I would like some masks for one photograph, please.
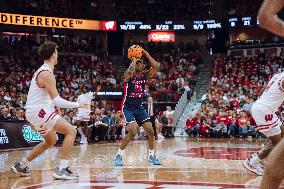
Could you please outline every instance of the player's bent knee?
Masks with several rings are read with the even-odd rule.
[[[143,126],[149,128],[149,129],[152,128],[152,123],[149,121],[147,121],[143,123]]]
[[[45,141],[46,145],[49,147],[51,147],[55,145],[57,141],[56,139],[53,139]]]
[[[72,134],[76,136],[77,134],[77,129],[76,128],[72,126]]]
[[[134,137],[137,133],[137,124],[129,124],[127,129],[129,134]]]
[[[68,134],[74,136],[76,136],[77,132],[77,129],[71,125],[70,125],[68,129]]]
[[[132,136],[135,136],[137,133],[136,129],[131,129],[127,132]]]
[[[53,146],[55,145],[57,141],[56,137],[56,133],[52,131],[50,131],[45,135],[44,136],[44,143],[48,148]]]
[[[154,131],[152,125],[152,123],[147,121],[147,122],[144,123],[143,126],[148,135],[154,135]]]

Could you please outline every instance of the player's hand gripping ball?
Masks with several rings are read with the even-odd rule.
[[[132,45],[132,46],[128,48],[128,58],[131,59],[133,58],[140,59],[142,58],[143,52],[142,54],[143,50],[142,47],[141,47],[138,45]]]

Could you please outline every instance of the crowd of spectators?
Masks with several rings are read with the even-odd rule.
[[[54,36],[56,35],[52,35],[46,36],[48,35],[44,33],[40,35],[40,39],[38,43],[36,34],[27,34],[28,36],[21,37],[17,36],[6,38],[0,38],[0,46],[1,44],[0,54],[11,56],[12,54],[18,55],[21,53],[37,55],[37,49],[40,44],[45,40],[49,40],[53,41],[57,43],[59,47],[59,51],[63,53],[67,52],[68,53],[90,53],[101,54],[100,52],[104,50],[104,37],[99,34],[93,35],[90,37],[80,37],[64,35],[60,36],[61,35]],[[5,32],[2,34],[5,35]]]
[[[104,7],[102,1],[94,0],[83,0],[85,1],[75,0],[70,1],[68,0],[59,0],[55,1],[49,0],[33,0],[29,1],[13,0],[8,1],[1,1],[0,5],[0,11],[3,12],[21,14],[28,14],[37,15],[58,17],[71,18],[86,18],[91,19],[102,20],[107,18],[106,14],[107,12]]]
[[[42,63],[42,61],[37,53],[37,44],[34,40],[23,38],[15,40],[11,41],[7,40],[0,40],[2,47],[0,51],[0,67],[2,68],[0,72],[0,100],[1,116],[5,117],[5,120],[9,119],[15,120],[19,119],[13,115],[15,110],[22,111],[24,107],[27,95],[28,88],[30,84],[33,75],[36,70]],[[87,86],[91,91],[93,86],[100,85],[105,88],[111,88],[113,89],[121,87],[121,76],[116,71],[111,61],[105,56],[99,57],[95,55],[89,55],[77,53],[68,54],[67,52],[61,53],[60,51],[58,63],[54,72],[57,78],[57,87],[60,95],[68,100],[74,101],[81,92],[80,90],[83,86]],[[8,108],[8,114],[7,112],[5,108]]]
[[[22,38],[21,40],[0,40],[3,47],[0,52],[0,67],[3,68],[0,72],[0,120],[25,120],[25,106],[28,90],[33,74],[42,63],[37,53],[37,44],[35,41]],[[77,96],[81,93],[81,89],[85,86],[92,90],[93,86],[100,85],[104,88],[120,89],[122,86],[121,77],[116,71],[111,61],[105,56],[101,57],[78,53],[70,54],[66,52],[59,54],[59,63],[54,71],[57,81],[57,88],[61,96],[66,99],[72,101],[76,101]],[[152,50],[156,57],[161,63],[161,67],[156,77],[149,81],[146,92],[146,97],[153,96],[156,101],[177,101],[179,94],[182,94],[184,90],[191,91],[190,86],[192,83],[192,78],[196,70],[195,64],[200,63],[200,53],[197,51],[184,54],[178,50],[178,45],[172,44],[174,47],[172,52],[165,53],[165,57],[153,49]],[[99,141],[121,139],[124,133],[124,127],[125,123],[121,113],[109,103],[104,100],[94,100],[91,107],[92,111],[90,124],[92,129],[90,139],[93,141]],[[164,112],[159,108],[155,113],[158,134],[162,137],[173,137],[173,111],[169,108]],[[74,124],[76,121],[76,110],[60,109],[58,113]],[[137,137],[141,139],[145,138],[145,132],[142,130]],[[111,125],[107,119],[112,119]]]
[[[262,54],[251,57],[234,57],[230,56],[225,58],[217,57],[213,63],[213,74],[207,92],[203,95],[201,109],[194,115],[187,120],[186,125],[186,131],[189,136],[216,137],[245,137],[249,136],[258,137],[262,135],[255,131],[255,123],[251,115],[250,110],[253,103],[258,97],[259,93],[274,73],[278,73],[284,71],[284,51],[278,56],[272,53],[268,55]],[[278,113],[282,116],[282,106]]]

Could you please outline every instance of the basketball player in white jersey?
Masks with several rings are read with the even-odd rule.
[[[90,120],[90,115],[91,111],[90,109],[82,108],[78,108],[77,116],[76,117],[77,121],[76,122],[78,133],[80,134],[81,138],[80,143],[83,144],[88,143],[88,124]],[[86,86],[84,86],[82,90],[82,94],[78,96],[77,103],[91,104],[92,99],[94,99],[98,91],[99,93],[101,86],[99,85],[98,84],[96,91],[97,92],[87,92],[88,90]],[[83,124],[84,129],[84,133],[81,126],[81,124],[82,124]]]
[[[78,175],[70,171],[68,167],[68,162],[70,158],[70,153],[73,146],[76,135],[76,128],[56,113],[55,107],[68,108],[89,108],[89,104],[80,104],[76,102],[71,102],[61,98],[56,88],[56,81],[53,73],[54,67],[57,63],[58,54],[57,50],[58,46],[55,42],[45,41],[39,48],[39,55],[44,59],[44,63],[34,74],[30,85],[26,105],[26,118],[37,131],[44,136],[44,141],[37,145],[26,158],[23,158],[21,162],[17,162],[11,167],[11,171],[22,176],[30,176],[30,162],[41,154],[46,150],[56,144],[56,132],[63,134],[65,137],[63,142],[60,160],[60,165],[55,170],[53,177],[57,179],[78,179]]]
[[[257,126],[257,130],[263,133],[270,141],[266,144],[264,148],[259,151],[259,152],[254,154],[248,159],[243,163],[244,167],[250,171],[260,176],[263,175],[264,170],[264,166],[261,161],[265,159],[273,148],[281,139],[284,133],[284,129],[282,123],[278,117],[275,113],[282,104],[284,100],[284,72],[274,75],[268,83],[266,87],[263,89],[259,98],[253,105],[251,111],[253,117],[255,121]]]
[[[268,156],[268,159],[262,179],[260,189],[274,189],[278,188],[280,184],[284,177],[284,164],[283,160],[284,154],[284,141],[282,138],[281,140]],[[279,36],[284,37],[284,21],[276,16],[279,12],[284,6],[284,0],[264,0],[264,1],[259,11],[258,15],[261,27]],[[279,83],[279,88],[283,90],[284,86],[282,79]],[[283,99],[284,93],[282,90],[281,99]],[[279,102],[278,98],[276,102]]]

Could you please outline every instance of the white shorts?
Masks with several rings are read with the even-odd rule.
[[[281,131],[280,126],[283,124],[273,110],[266,106],[258,103],[254,103],[251,109],[252,113],[252,117],[253,117],[256,123],[258,131],[262,132],[262,133],[268,137],[269,137],[281,134]]]
[[[40,108],[36,109],[27,109],[26,112],[26,118],[34,127],[41,135],[45,135],[48,131],[52,129],[55,124],[60,117],[55,111],[55,109],[45,108]]]
[[[90,121],[90,118],[89,113],[82,112],[78,112],[76,118],[77,121]]]

